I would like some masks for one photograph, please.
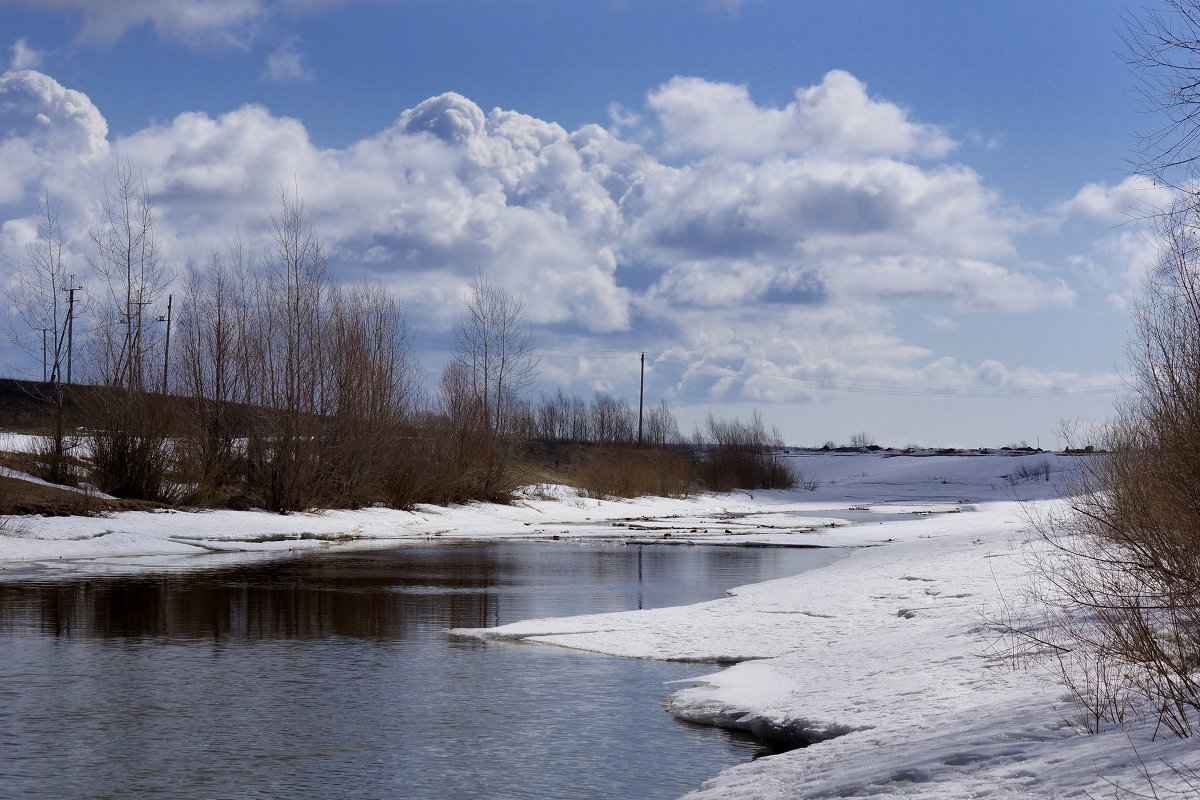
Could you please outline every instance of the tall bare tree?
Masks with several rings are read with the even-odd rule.
[[[316,503],[315,489],[320,483],[320,442],[318,434],[320,416],[332,410],[328,369],[329,349],[326,307],[330,298],[324,247],[305,217],[304,204],[291,191],[279,189],[279,211],[271,217],[272,248],[265,256],[256,312],[250,320],[251,330],[245,353],[246,364],[259,376],[251,401],[261,409],[259,423],[248,444],[249,477],[267,508],[279,511],[298,510]]]
[[[90,234],[91,250],[87,259],[102,289],[100,315],[93,342],[92,368],[97,381],[107,388],[88,409],[92,423],[91,440],[95,477],[102,489],[121,496],[158,500],[169,494],[165,407],[147,398],[147,389],[158,384],[159,360],[151,356],[158,349],[159,339],[146,328],[156,317],[150,307],[159,300],[171,278],[163,259],[157,237],[154,211],[142,177],[126,163],[118,166],[114,183],[106,187],[100,215]]]
[[[253,299],[239,291],[245,278],[247,254],[240,241],[236,240],[224,251],[214,248],[203,268],[191,263],[187,265],[176,330],[178,356],[174,360],[173,382],[183,399],[190,407],[186,428],[185,446],[180,447],[189,481],[196,488],[194,500],[212,502],[233,485],[237,431],[232,419],[235,402],[244,396],[250,365],[243,365],[238,357],[245,347],[247,306]]]
[[[100,217],[90,234],[92,248],[87,260],[102,286],[103,302],[99,345],[95,367],[102,382],[132,391],[141,391],[154,384],[158,361],[148,355],[156,348],[157,339],[147,331],[147,324],[156,318],[150,306],[158,302],[171,278],[163,258],[157,235],[155,215],[143,178],[126,163],[118,166],[114,184],[106,186]]]
[[[329,314],[328,402],[322,416],[324,423],[322,457],[326,468],[323,473],[337,505],[361,505],[388,493],[389,477],[385,472],[391,453],[417,409],[419,378],[403,308],[381,285],[371,284],[330,291]]]
[[[503,432],[509,407],[525,391],[536,382],[540,360],[536,352],[532,333],[524,318],[523,302],[478,274],[473,282],[471,293],[462,316],[454,331],[453,359],[466,370],[472,390],[477,398],[484,428],[499,434]]]

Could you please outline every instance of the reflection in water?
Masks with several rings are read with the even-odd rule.
[[[119,797],[466,797],[529,798],[676,797],[719,770],[750,758],[755,743],[714,730],[681,725],[661,711],[666,682],[703,674],[705,667],[610,658],[547,647],[467,641],[446,637],[445,628],[490,626],[527,618],[651,607],[710,599],[732,586],[796,573],[832,560],[836,552],[702,547],[646,547],[497,544],[313,554],[266,563],[202,571],[0,584],[0,798]]]
[[[35,630],[55,636],[214,639],[318,639],[332,636],[380,640],[403,640],[423,626],[439,629],[494,626],[534,616],[556,616],[688,603],[715,597],[726,587],[793,573],[837,558],[836,550],[774,550],[768,558],[755,549],[726,547],[601,546],[502,544],[412,548],[349,554],[311,554],[283,560],[200,572],[176,572],[156,575],[62,579],[36,583],[0,583],[0,630]]]

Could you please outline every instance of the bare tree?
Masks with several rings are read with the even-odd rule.
[[[539,362],[532,334],[524,319],[524,308],[520,300],[478,274],[472,285],[471,295],[463,314],[454,331],[453,359],[465,369],[473,392],[478,399],[483,427],[499,434],[505,430],[506,416],[510,405],[537,380]]]
[[[39,201],[38,238],[27,246],[24,258],[20,260],[5,293],[16,314],[10,321],[9,338],[29,355],[43,359],[43,380],[54,382],[61,380],[66,361],[67,311],[68,300],[63,290],[68,287],[69,278],[65,255],[66,244],[59,220],[59,207],[47,196]]]
[[[1128,350],[1134,375],[1132,395],[1121,403],[1101,442],[1104,453],[1084,459],[1065,514],[1050,514],[1038,522],[1048,547],[1038,566],[1034,598],[1040,613],[1025,626],[1014,626],[1020,649],[1055,656],[1065,680],[1088,713],[1090,729],[1123,721],[1136,704],[1151,710],[1162,726],[1184,737],[1200,733],[1200,495],[1200,285],[1200,220],[1195,183],[1200,143],[1200,0],[1165,0],[1164,8],[1127,21],[1128,58],[1150,107],[1159,112],[1162,125],[1142,136],[1143,150],[1138,169],[1153,180],[1177,188],[1177,203],[1155,211],[1160,259],[1134,309],[1134,333]]]
[[[410,420],[416,409],[419,378],[403,309],[380,284],[369,284],[329,292],[329,400],[323,413],[322,454],[326,469],[322,470],[337,505],[363,505],[384,493],[389,478],[382,467],[388,461],[389,449],[395,447],[403,426]]]
[[[602,392],[595,392],[591,404],[591,430],[592,440],[601,443],[629,443],[635,440],[637,418],[627,401]]]
[[[159,299],[170,279],[157,239],[154,211],[142,179],[127,163],[119,166],[113,186],[106,186],[100,217],[90,233],[91,247],[87,261],[104,289],[92,343],[94,377],[106,388],[93,396],[86,411],[91,424],[90,437],[94,477],[100,488],[118,496],[154,500],[166,499],[172,491],[167,481],[168,457],[166,407],[146,397],[147,388],[156,385],[160,362],[152,356],[160,342],[145,329],[152,317],[150,306]]]
[[[327,263],[323,246],[307,222],[302,202],[286,189],[279,190],[280,211],[271,217],[272,249],[266,258],[250,346],[246,352],[246,364],[261,376],[252,400],[260,409],[260,424],[248,443],[250,479],[266,508],[279,511],[299,510],[316,504],[315,488],[320,484],[318,422],[331,399],[326,366],[328,355],[326,304],[328,300]]]
[[[645,442],[653,447],[663,448],[678,445],[684,442],[676,418],[664,399],[647,413],[645,429]]]
[[[212,503],[235,483],[236,440],[237,434],[231,415],[247,372],[239,367],[238,353],[244,345],[245,327],[239,323],[246,318],[243,308],[250,299],[239,292],[239,280],[244,276],[246,253],[240,242],[235,240],[226,251],[213,249],[204,268],[189,263],[186,270],[176,332],[178,356],[174,360],[173,381],[191,412],[185,430],[187,435],[180,447],[184,470],[195,489],[191,501]]]
[[[849,440],[849,446],[861,449],[869,449],[876,446],[875,438],[869,433],[865,431],[861,431],[852,435]]]
[[[43,369],[42,380],[51,384],[36,391],[38,395],[50,408],[50,434],[39,448],[41,477],[56,483],[72,483],[74,478],[69,457],[71,446],[65,430],[65,398],[63,389],[64,371],[71,358],[73,314],[75,310],[73,275],[69,275],[65,256],[66,244],[59,219],[59,208],[47,195],[40,203],[37,239],[29,245],[5,291],[16,316],[10,319],[9,338],[31,356],[41,355]]]
[[[104,294],[96,368],[102,383],[141,392],[154,383],[158,361],[148,357],[158,342],[146,332],[146,324],[154,318],[149,307],[159,300],[171,278],[163,260],[156,232],[155,214],[143,180],[127,163],[118,167],[114,185],[106,187],[100,217],[90,234],[92,248],[87,260],[103,286]]]

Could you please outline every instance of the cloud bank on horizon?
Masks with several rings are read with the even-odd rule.
[[[617,109],[614,126],[584,125],[575,130],[513,110],[484,110],[469,98],[448,91],[400,112],[390,127],[340,148],[317,148],[301,122],[249,104],[223,114],[187,113],[124,136],[110,137],[104,115],[87,96],[32,68],[0,74],[0,249],[13,261],[37,233],[36,201],[46,195],[61,205],[72,257],[82,268],[87,229],[118,162],[142,172],[159,214],[161,239],[171,262],[201,261],[236,235],[260,248],[281,186],[296,186],[339,278],[380,280],[405,301],[416,330],[441,336],[457,316],[470,279],[480,271],[521,297],[544,347],[579,350],[581,358],[546,361],[546,380],[582,393],[626,385],[604,350],[649,350],[662,364],[685,362],[657,392],[674,402],[797,402],[860,387],[920,392],[1037,392],[1100,389],[1120,382],[1114,373],[1037,368],[990,358],[971,363],[909,340],[898,330],[897,309],[919,307],[933,329],[954,330],[961,318],[994,317],[998,331],[1024,313],[1065,314],[1077,303],[1079,280],[1109,285],[1115,300],[1127,295],[1149,265],[1145,243],[1129,230],[1103,233],[1093,250],[1057,271],[1021,255],[1020,236],[1077,219],[1110,223],[1159,196],[1133,178],[1117,185],[1091,184],[1044,215],[1022,210],[989,188],[980,174],[953,159],[959,144],[948,128],[915,119],[911,111],[870,93],[865,82],[846,71],[832,70],[780,108],[758,104],[745,86],[680,75],[649,91],[643,109]],[[85,10],[83,36],[113,39],[129,25],[150,22],[168,36],[219,35],[234,20],[257,20],[269,7],[254,0],[202,4],[208,16],[167,20],[153,4],[59,2]],[[296,50],[283,46],[280,79],[304,75]],[[713,368],[753,372],[760,381],[713,373]],[[33,63],[27,48],[13,52],[16,65]]]

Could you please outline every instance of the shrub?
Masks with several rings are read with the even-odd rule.
[[[1046,459],[1042,459],[1035,463],[1024,462],[1018,465],[1005,479],[1011,486],[1021,482],[1040,479],[1048,482],[1052,473],[1052,466]]]
[[[1123,720],[1132,699],[1146,700],[1161,725],[1181,736],[1200,734],[1200,492],[1200,276],[1200,220],[1191,207],[1163,222],[1164,246],[1159,266],[1150,277],[1145,296],[1135,308],[1135,336],[1130,354],[1138,372],[1135,396],[1120,408],[1102,443],[1105,453],[1082,457],[1068,512],[1038,520],[1039,530],[1051,546],[1036,566],[1040,580],[1034,596],[1042,611],[1035,632],[1021,634],[1027,650],[1053,653],[1067,685],[1088,711],[1090,728]]]
[[[876,441],[872,435],[864,431],[851,435],[849,442],[850,447],[865,449],[876,448]]]
[[[703,485],[713,491],[729,491],[736,488],[747,489],[790,489],[796,486],[796,476],[779,452],[783,445],[781,437],[777,430],[767,431],[757,410],[749,422],[722,419],[710,414],[700,443],[703,455],[700,471]]]
[[[167,477],[171,462],[164,408],[151,397],[142,393],[115,388],[95,392],[89,400],[88,417],[93,423],[86,436],[90,452],[92,481],[100,490],[120,498],[155,501],[171,500],[175,490]]]

